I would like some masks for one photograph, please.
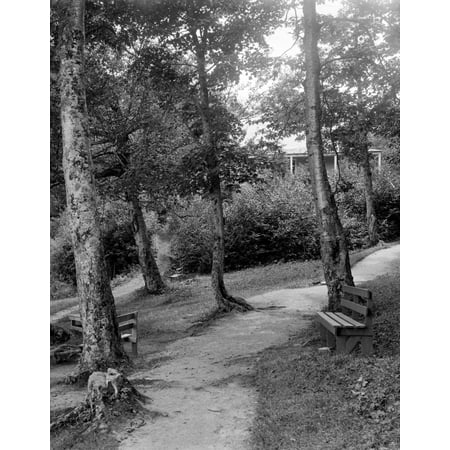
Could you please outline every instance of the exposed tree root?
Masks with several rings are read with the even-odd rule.
[[[94,372],[89,378],[86,400],[82,403],[69,411],[58,417],[51,423],[50,428],[51,433],[57,432],[68,426],[82,426],[85,434],[94,431],[105,432],[111,429],[111,423],[118,420],[119,416],[134,415],[140,413],[147,414],[147,410],[143,405],[150,399],[136,390],[132,384],[120,372],[109,368],[107,372]]]
[[[189,328],[189,330],[192,336],[198,335],[205,329],[218,319],[224,317],[228,313],[232,311],[246,312],[248,311],[255,310],[255,308],[244,300],[243,298],[227,296],[228,298],[232,298],[234,301],[234,303],[230,303],[228,308],[226,307],[222,308],[218,308],[214,310],[208,314],[204,315],[201,319]]]
[[[224,296],[218,309],[219,312],[230,312],[232,311],[245,312],[254,310],[254,307],[247,302],[246,300],[241,297],[235,296],[228,295]]]
[[[167,289],[166,285],[164,285],[157,287],[153,287],[149,288],[146,286],[142,289],[144,289],[146,294],[151,295],[158,295],[163,294],[166,290]]]

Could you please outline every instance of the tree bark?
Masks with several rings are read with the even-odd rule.
[[[361,152],[362,161],[361,163],[364,180],[364,187],[366,207],[366,221],[369,243],[372,246],[377,244],[379,240],[377,230],[377,221],[372,180],[372,173],[370,163],[370,156],[367,143],[362,145]]]
[[[357,82],[358,108],[359,132],[359,153],[360,165],[363,173],[364,185],[364,190],[366,206],[366,223],[369,245],[375,245],[378,243],[377,222],[375,207],[372,179],[372,173],[370,164],[370,160],[368,136],[366,125],[366,118],[362,95],[362,82],[359,78]]]
[[[328,289],[328,307],[331,311],[336,309],[340,296],[342,284],[354,285],[353,283],[346,240],[343,228],[339,218],[335,201],[328,180],[323,154],[323,146],[321,134],[321,117],[319,82],[320,64],[317,43],[318,45],[319,27],[316,17],[315,0],[304,0],[303,4],[304,22],[304,45],[306,74],[305,87],[306,102],[305,106],[306,128],[306,135],[309,165],[315,202],[315,206],[319,224],[321,245],[321,256],[324,270],[324,274]]]
[[[202,142],[205,147],[208,173],[209,194],[213,205],[213,242],[211,276],[211,282],[215,300],[219,311],[228,312],[232,310],[247,311],[254,308],[242,298],[231,296],[227,291],[224,282],[224,228],[223,205],[219,169],[219,163],[216,152],[211,126],[210,116],[209,95],[207,83],[207,76],[205,66],[205,59],[204,50],[199,47],[201,43],[198,43],[196,52],[200,91],[200,112],[202,123]]]
[[[92,160],[88,132],[87,112],[84,81],[84,0],[64,0],[65,20],[62,31],[61,48],[60,88],[61,96],[61,116],[63,143],[63,168],[65,180],[67,207],[70,215],[71,231],[75,259],[80,312],[83,329],[83,349],[78,369],[79,375],[116,366],[126,359],[119,333],[114,301],[106,268],[97,209]]]
[[[138,258],[147,291],[152,294],[156,294],[160,293],[164,290],[165,286],[161,276],[153,254],[151,240],[149,237],[142,210],[137,194],[134,192],[129,192],[129,198],[132,208],[132,225],[134,236],[138,251]]]

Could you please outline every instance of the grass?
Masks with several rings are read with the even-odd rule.
[[[230,272],[225,274],[225,283],[229,292],[248,298],[268,291],[280,289],[305,287],[323,280],[322,264],[320,260],[278,263]],[[186,282],[167,282],[169,289],[160,296],[148,296],[147,300],[142,298],[142,294],[132,295],[132,298],[140,300],[130,303],[130,295],[116,295],[118,309],[125,302],[132,306],[139,306],[149,303],[154,305],[165,304],[179,304],[184,301],[200,305],[201,315],[209,311],[209,304],[211,303],[210,278],[206,276],[196,276]],[[76,305],[78,301],[76,297],[51,300],[50,313],[53,314]],[[350,253],[350,260],[352,265],[372,253],[380,249],[380,247],[372,247],[372,248],[355,251]],[[112,283],[113,288],[127,282],[134,283],[131,276],[123,276],[120,283],[114,279]],[[140,281],[140,275],[138,270],[133,269],[132,275],[136,281],[134,285],[138,286]]]
[[[263,351],[256,367],[255,387],[259,391],[257,413],[252,432],[254,448],[259,450],[270,449],[295,449],[302,448],[311,450],[370,449],[399,449],[399,273],[393,273],[366,283],[366,287],[371,289],[377,306],[374,329],[375,356],[370,358],[350,355],[330,355],[317,352],[320,345],[318,330],[313,325],[307,330],[292,339],[285,345]]]

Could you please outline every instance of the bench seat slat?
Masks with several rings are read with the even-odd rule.
[[[357,328],[365,328],[366,326],[366,325],[355,320],[350,317],[346,316],[344,313],[338,312],[337,311],[336,315],[343,319],[351,325],[352,327]]]
[[[342,313],[326,312],[327,318],[334,321],[339,324],[337,328],[355,328],[355,324],[357,328],[363,328],[366,326],[365,325],[354,320]]]
[[[339,324],[339,328],[352,327],[352,325],[343,318],[339,316],[338,316],[333,312],[328,312],[326,313],[328,317],[328,318],[333,320]]]
[[[318,312],[317,314],[317,318],[321,325],[323,326],[329,331],[334,334],[336,329],[339,325],[337,322],[333,321],[330,320],[326,314],[322,312]]]
[[[320,317],[331,324],[336,327],[338,327],[341,325],[339,321],[336,321],[332,316],[331,317],[329,312],[318,312],[319,317]]]
[[[333,320],[335,320],[341,324],[341,328],[352,328],[355,326],[347,320],[345,315],[341,316],[340,316],[335,313],[334,312],[332,317],[335,319]]]
[[[335,334],[336,329],[341,327],[341,324],[328,315],[330,314],[328,313],[322,312],[318,312],[317,314],[319,320],[324,327],[328,329],[331,333]]]

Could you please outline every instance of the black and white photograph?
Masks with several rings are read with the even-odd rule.
[[[193,450],[399,450],[400,444],[400,0],[51,0],[50,7],[50,445],[52,449]]]

